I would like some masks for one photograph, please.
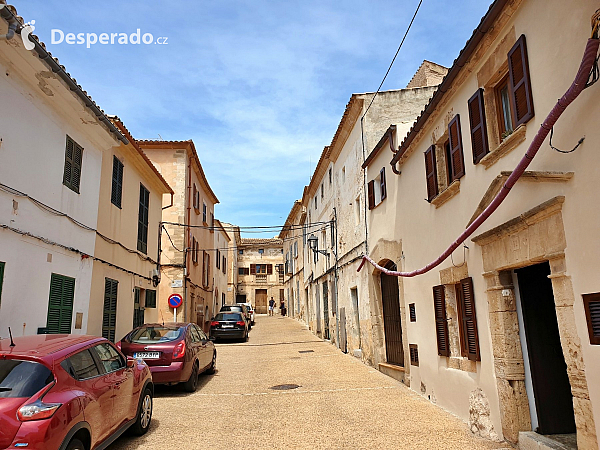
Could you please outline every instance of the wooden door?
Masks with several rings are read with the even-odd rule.
[[[346,314],[345,307],[341,307],[339,310],[339,316],[340,344],[340,348],[344,353],[348,353],[347,346],[347,337],[346,318]]]
[[[550,264],[546,262],[514,271],[517,273],[523,318],[535,403],[538,419],[538,432],[542,434],[564,434],[576,432],[571,388],[567,373],[567,369],[561,344],[551,281],[548,277],[550,270]]]
[[[257,314],[266,314],[267,312],[267,290],[265,289],[256,289],[255,292],[255,309]]]
[[[404,357],[402,337],[402,329],[399,300],[399,294],[398,281],[397,277],[391,276],[381,273],[380,277],[381,281],[382,300],[383,304],[384,327],[386,350],[386,357],[389,364],[404,366]],[[396,270],[396,266],[393,262],[389,262],[384,268],[391,270]]]
[[[323,309],[324,323],[323,338],[327,340],[330,339],[329,314],[329,310],[328,287],[328,283],[329,282],[325,281],[322,286],[323,286]]]

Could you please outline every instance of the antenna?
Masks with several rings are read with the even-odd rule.
[[[8,328],[9,332],[10,340],[11,342],[10,347],[14,347],[16,346],[13,340],[11,329],[10,327]]]

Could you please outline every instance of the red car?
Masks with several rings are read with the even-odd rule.
[[[61,335],[40,335],[0,340],[0,449],[87,450],[106,447],[130,427],[138,435],[144,434],[150,425],[153,401],[153,385],[148,367],[142,362],[126,358],[107,339],[89,336]]]
[[[117,345],[125,355],[144,360],[149,365],[154,384],[166,384],[170,385],[182,383],[185,390],[189,392],[196,391],[199,373],[206,372],[210,374],[215,373],[217,353],[214,344],[196,324],[190,323],[167,323],[165,324],[146,324],[135,329],[123,338]]]

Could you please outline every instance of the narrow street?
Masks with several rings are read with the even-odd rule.
[[[218,344],[218,371],[214,376],[202,375],[198,390],[193,394],[186,394],[175,388],[158,387],[156,394],[152,424],[149,432],[142,438],[121,437],[110,449],[115,450],[135,449],[268,448],[320,448],[481,449],[502,448],[506,446],[474,438],[466,424],[427,401],[401,384],[318,339],[302,325],[292,319],[260,315],[247,343]],[[285,384],[299,385],[298,389],[273,391],[272,387]]]

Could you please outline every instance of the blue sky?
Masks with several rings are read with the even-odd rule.
[[[323,148],[330,143],[351,94],[376,90],[399,44],[419,0],[371,1],[345,0],[305,0],[301,2],[266,0],[168,0],[105,0],[99,3],[76,0],[11,0],[26,21],[35,20],[35,33],[107,114],[117,114],[137,139],[194,140],[208,180],[221,203],[215,208],[218,219],[244,226],[282,225],[294,201],[300,198]],[[404,88],[424,58],[449,67],[490,5],[486,0],[425,0],[383,89]],[[134,33],[138,28],[145,33],[168,38],[167,45],[75,45],[51,43],[51,29],[59,29],[65,33]]]

